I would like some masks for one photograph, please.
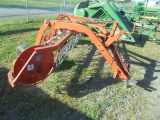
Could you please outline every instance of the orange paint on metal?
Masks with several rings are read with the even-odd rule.
[[[46,20],[45,19],[44,24],[41,28],[38,34],[35,45],[40,45],[44,36],[43,37],[44,32],[48,29],[46,28],[49,28],[49,22]]]
[[[119,38],[126,33],[125,32],[123,29],[122,31],[119,31],[121,32],[116,35],[111,37],[111,35],[106,42],[105,43],[105,44],[107,47],[114,43],[114,42],[118,40],[118,38]]]
[[[81,33],[86,34],[101,53],[112,68],[114,72],[113,75],[114,78],[118,78],[122,79],[127,80],[130,78],[129,66],[124,62],[120,56],[120,55],[114,44],[117,39],[124,34],[126,34],[124,30],[120,31],[120,33],[114,36],[118,23],[115,22],[115,23],[111,32],[109,33],[105,27],[101,24],[90,21],[86,18],[78,18],[73,16],[65,15],[61,15],[57,17],[60,20],[55,21],[51,21],[45,20],[38,34],[35,45],[27,49],[19,55],[15,63],[13,70],[11,70],[8,74],[9,81],[12,86],[29,86],[34,85],[44,80],[51,72],[53,70],[61,48],[73,35],[77,33]],[[57,32],[56,34],[57,29],[64,30],[68,30],[68,32],[61,38],[59,40],[52,44],[48,45],[41,45],[44,37],[47,40],[51,39],[51,37],[57,34]],[[88,29],[88,25],[91,26],[98,28],[101,32],[102,33],[93,32],[89,27]],[[49,33],[45,36],[44,35],[44,34],[47,29],[50,29]],[[53,53],[51,53],[55,51],[56,51],[58,52],[54,59]],[[111,49],[112,53],[108,52],[107,48]],[[50,33],[54,32],[54,34],[53,35]],[[68,19],[63,19],[66,18]]]
[[[50,73],[53,69],[53,65],[54,61],[52,52],[41,51],[40,53],[38,50],[38,52],[33,49],[40,46],[34,46],[27,49],[19,55],[15,63],[13,71],[9,75],[10,77],[12,73],[13,74],[10,80],[9,80],[13,87],[13,84],[19,86],[29,86],[34,85],[40,82],[46,78]]]
[[[118,26],[118,24],[119,23],[115,22],[112,28],[112,31],[110,33],[110,37],[113,37]]]

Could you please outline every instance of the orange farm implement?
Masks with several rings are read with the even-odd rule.
[[[97,48],[106,60],[110,65],[113,70],[113,78],[119,78],[125,80],[129,80],[131,76],[129,70],[129,64],[125,60],[121,58],[120,54],[115,45],[118,38],[125,34],[130,34],[132,33],[127,33],[123,30],[119,31],[119,33],[115,33],[119,23],[113,21],[95,20],[94,19],[80,18],[68,15],[60,14],[56,20],[51,21],[45,20],[44,23],[40,29],[37,37],[35,45],[27,48],[22,45],[18,48],[18,56],[16,60],[13,64],[13,68],[8,74],[8,78],[10,83],[12,87],[16,86],[25,87],[35,85],[39,83],[49,76],[49,75],[55,68],[61,64],[68,53],[78,42],[83,35],[88,36],[92,42]],[[109,22],[113,24],[113,28],[110,32],[103,26],[103,22]],[[93,29],[98,29],[99,32],[97,32]]]

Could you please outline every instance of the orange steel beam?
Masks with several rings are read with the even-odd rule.
[[[119,38],[124,34],[126,33],[125,30],[120,31],[120,33],[116,35],[115,34],[117,28],[119,24],[120,23],[113,21],[115,22],[111,21],[103,20],[98,21],[100,20],[96,21],[91,21],[87,18],[81,18],[69,15],[61,14],[57,17],[58,20],[62,20],[65,19],[69,21],[74,21],[78,22],[76,21],[83,23],[89,23],[87,24],[97,28],[101,31],[102,31],[103,34],[107,34],[110,35],[107,37],[111,40],[107,40],[105,43],[107,47],[113,43],[114,42],[118,40],[118,38]],[[109,33],[107,30],[100,22],[112,22],[113,24],[112,30],[111,30],[110,34],[107,33]],[[134,33],[135,25],[134,23],[134,27],[132,33],[128,33],[130,34]]]
[[[77,33],[81,33],[86,34],[101,53],[108,62],[112,68],[114,73],[113,77],[115,78],[119,78],[124,80],[128,80],[130,78],[129,65],[124,62],[120,56],[120,55],[114,44],[117,39],[125,33],[126,32],[122,30],[119,34],[115,35],[115,30],[119,24],[115,23],[110,35],[107,30],[102,24],[98,23],[92,23],[92,21],[87,20],[87,24],[86,22],[86,18],[85,18],[82,23],[82,18],[80,18],[81,22],[72,19],[77,19],[76,17],[70,18],[72,17],[68,16],[66,21],[59,20],[55,21],[51,21],[45,20],[44,23],[40,29],[36,41],[35,46],[33,46],[21,53],[18,57],[15,63],[13,70],[11,70],[8,74],[9,81],[12,86],[22,86],[20,87],[34,85],[45,79],[51,72],[54,68],[54,64],[57,62],[53,60],[54,56],[52,54],[53,51],[59,51],[63,45],[63,44],[67,42],[71,36]],[[71,32],[68,32],[68,33],[55,43],[51,45],[45,46],[47,45],[41,45],[44,37],[48,37],[49,39],[49,36],[52,31],[56,31],[56,29],[67,30]],[[100,30],[102,34],[97,33],[92,31],[88,26],[88,25],[96,27]],[[47,36],[44,36],[45,32],[47,29],[51,29],[48,34]],[[38,67],[39,65],[42,70],[40,71],[41,73],[36,72],[36,69],[38,72]],[[108,48],[112,49],[111,50],[112,54],[108,53]],[[35,64],[35,66],[32,71],[32,67],[28,69],[28,66],[34,66]],[[18,83],[22,82],[20,83],[25,83],[28,85],[22,85]],[[41,58],[37,59],[40,54],[42,57],[42,61]],[[25,76],[29,77],[27,78],[23,77]]]

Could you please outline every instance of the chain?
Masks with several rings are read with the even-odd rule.
[[[71,49],[77,44],[79,39],[81,38],[82,34],[83,33],[77,33],[73,39],[72,37],[71,41],[70,39],[68,43],[67,41],[67,45],[66,43],[61,49],[59,53],[58,59],[56,63],[56,67],[58,67],[63,61],[68,54]]]

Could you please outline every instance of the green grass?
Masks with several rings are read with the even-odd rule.
[[[38,119],[42,120],[46,119],[59,120],[63,119],[76,120],[81,119],[90,120],[88,119],[97,120],[99,119],[104,120],[110,120],[117,119],[124,120],[128,119],[135,120],[139,119],[143,120],[148,119],[159,119],[153,112],[154,118],[150,113],[151,110],[148,106],[148,102],[144,93],[145,89],[150,89],[150,83],[152,82],[153,72],[157,67],[160,61],[160,56],[159,51],[160,47],[159,44],[151,41],[147,41],[143,38],[139,43],[139,47],[135,45],[119,43],[119,48],[121,52],[126,58],[130,59],[131,65],[130,71],[131,69],[132,78],[138,81],[138,85],[136,87],[132,87],[128,89],[124,89],[124,83],[119,80],[112,78],[112,71],[110,67],[88,38],[82,38],[80,42],[72,50],[66,59],[45,81],[34,87],[28,88],[18,88],[20,87],[11,88],[8,82],[7,73],[11,68],[12,62],[16,57],[16,53],[15,48],[20,44],[26,43],[30,45],[34,45],[38,30],[43,23],[43,19],[52,19],[54,18],[46,16],[47,17],[32,18],[30,22],[25,22],[25,20],[18,21],[6,21],[0,24],[0,99],[0,119],[14,119],[18,120],[29,119],[33,120]]]
[[[19,44],[25,44],[25,43],[29,45],[33,45],[36,39],[38,31],[43,22],[46,17],[37,16],[37,17],[32,18],[31,17],[30,22],[23,22],[27,20],[23,19],[20,20],[16,19],[9,21],[11,20],[6,21],[8,20],[1,21],[0,42],[1,51],[0,54],[0,58],[4,58],[0,60],[0,64],[10,63],[15,57],[16,53],[12,51],[15,51],[15,47]],[[54,17],[49,16],[46,18],[51,19],[56,18],[53,16]]]
[[[28,0],[28,6],[31,7],[46,8],[61,7],[62,1],[63,0]],[[21,7],[25,7],[26,5],[26,1],[24,0],[9,0],[11,1],[7,0],[1,0],[0,2],[0,6],[10,6],[14,7],[12,6],[19,7],[17,6]],[[84,0],[67,0],[68,4],[68,7],[74,7],[77,2],[80,2]]]

